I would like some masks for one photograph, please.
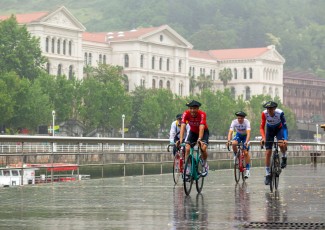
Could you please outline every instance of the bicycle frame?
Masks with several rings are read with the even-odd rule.
[[[245,158],[244,149],[243,147],[244,143],[237,143],[237,149],[236,158],[234,164],[234,174],[236,183],[238,183],[240,179],[240,175],[241,173],[242,180],[245,181],[245,178],[244,173],[246,170]],[[228,151],[230,151],[230,148],[228,144]],[[233,142],[230,142],[230,146],[232,143]]]

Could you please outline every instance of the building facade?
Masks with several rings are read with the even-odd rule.
[[[76,76],[79,80],[84,77],[84,68],[88,66],[96,67],[100,63],[122,66],[128,79],[128,88],[131,92],[138,86],[143,86],[147,88],[165,88],[180,96],[188,96],[192,92],[200,92],[199,87],[193,88],[190,79],[198,81],[202,76],[210,79],[211,83],[210,87],[214,90],[221,90],[228,86],[235,97],[241,96],[248,100],[251,96],[261,94],[268,94],[273,97],[277,96],[283,101],[283,65],[286,61],[276,50],[274,46],[263,47],[259,48],[216,50],[202,51],[193,49],[193,45],[167,25],[156,27],[134,29],[127,31],[102,32],[94,33],[86,32],[86,28],[63,6],[51,12],[39,12],[28,14],[16,14],[18,23],[26,25],[28,30],[31,34],[40,38],[42,53],[50,60],[45,67],[50,75],[65,75],[69,77]],[[231,70],[233,77],[225,87],[219,78],[219,72],[226,68]],[[0,20],[4,20],[9,16],[0,16]]]

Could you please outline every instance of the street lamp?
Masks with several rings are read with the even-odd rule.
[[[55,119],[55,110],[53,110],[52,113],[52,119],[53,117],[52,122],[52,136],[56,135],[54,133]]]
[[[125,116],[126,115],[122,114],[122,139],[124,139],[124,124]],[[124,151],[124,141],[121,146],[121,151]]]
[[[316,142],[319,142],[318,135],[318,129],[319,125],[317,123],[316,126]]]

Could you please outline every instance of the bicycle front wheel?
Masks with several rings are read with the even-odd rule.
[[[197,164],[197,168],[196,168],[198,176],[197,174],[196,187],[198,193],[201,193],[203,187],[204,181],[204,177],[201,176],[201,173],[204,171],[203,164],[201,157],[200,157],[198,162]]]
[[[240,171],[239,165],[240,161],[239,156],[240,156],[237,152],[234,162],[234,174],[236,183],[238,183],[240,179],[241,172]]]
[[[190,193],[192,188],[193,180],[192,163],[194,163],[192,155],[189,155],[186,161],[184,169],[183,183],[184,187],[185,194],[188,196]]]
[[[277,157],[273,157],[273,155],[272,154],[271,162],[270,173],[271,177],[270,190],[272,192],[277,190],[278,188],[279,181],[279,177],[276,172],[277,172],[277,168],[278,168],[280,164],[279,162],[279,158]]]
[[[181,173],[182,175],[181,168],[181,164],[180,157],[179,153],[176,153],[174,157],[173,166],[173,179],[175,184],[177,184],[179,180]]]

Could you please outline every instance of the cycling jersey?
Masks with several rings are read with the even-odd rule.
[[[260,133],[261,133],[263,139],[267,141],[271,138],[274,138],[276,135],[278,140],[288,140],[288,131],[285,118],[284,113],[281,109],[275,109],[274,114],[274,116],[270,116],[266,109],[262,112],[261,117]],[[266,135],[265,132],[265,125],[267,126],[266,131]],[[266,137],[267,134],[267,139]]]
[[[175,143],[179,140],[180,128],[180,124],[177,119],[176,121],[172,122],[170,130],[170,134],[169,136],[170,142],[174,142]],[[190,129],[189,125],[187,123],[186,128],[186,130],[185,141],[187,137]]]
[[[186,110],[183,114],[182,119],[182,123],[187,123],[190,127],[190,131],[194,133],[199,134],[199,127],[200,125],[204,125],[204,130],[207,130],[208,128],[206,120],[206,114],[204,111],[198,110],[197,116],[196,117],[192,117],[190,111],[191,110]]]
[[[234,131],[239,134],[245,136],[243,135],[247,135],[247,130],[251,130],[250,124],[249,120],[245,119],[244,120],[242,124],[239,123],[238,119],[234,119],[231,124],[229,129],[232,131]]]

